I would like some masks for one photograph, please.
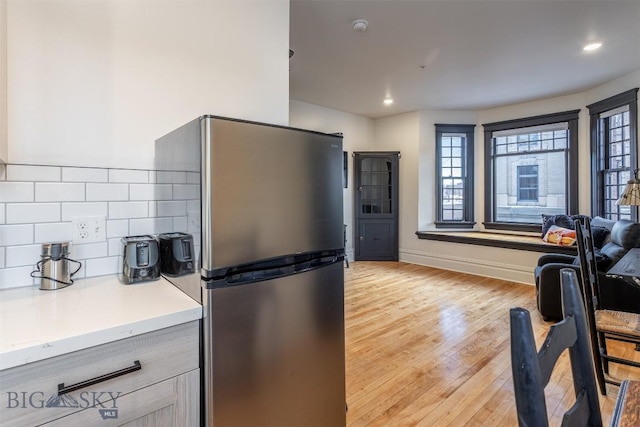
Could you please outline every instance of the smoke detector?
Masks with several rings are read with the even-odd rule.
[[[358,19],[353,22],[353,29],[356,31],[364,32],[367,28],[368,27],[368,23],[366,20],[362,19]]]

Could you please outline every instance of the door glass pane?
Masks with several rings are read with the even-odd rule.
[[[385,158],[364,158],[361,162],[361,170],[360,174],[362,205],[361,212],[367,214],[392,214],[392,190],[391,159]]]

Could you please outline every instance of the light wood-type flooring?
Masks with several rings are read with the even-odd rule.
[[[399,426],[517,426],[510,360],[509,308],[516,306],[531,310],[537,342],[539,346],[550,325],[542,320],[536,309],[534,286],[469,275],[399,262],[369,262],[359,261],[345,269],[346,363],[347,402],[347,427],[374,426],[394,427]],[[562,413],[572,404],[574,398],[568,354],[564,352],[547,387],[547,406],[552,418],[551,425],[560,425]],[[618,388],[608,384],[608,396],[600,397],[604,426],[609,424]],[[640,362],[640,354],[630,344],[610,344],[610,353],[631,355]],[[619,378],[629,377],[640,378],[640,370],[611,364],[611,373]]]

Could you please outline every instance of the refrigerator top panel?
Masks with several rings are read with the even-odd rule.
[[[197,226],[188,231],[194,234],[196,245],[201,247],[201,265],[204,272],[236,265],[291,254],[343,247],[342,136],[213,116],[202,116],[156,141],[156,163],[159,170],[187,171],[193,182],[193,172],[199,173],[199,201],[187,200],[188,227],[192,227],[193,209],[199,209],[201,236]]]

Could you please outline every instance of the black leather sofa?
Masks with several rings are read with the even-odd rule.
[[[600,249],[596,247],[599,279],[601,294],[601,308],[640,313],[640,288],[619,279],[610,278],[605,275],[606,271],[624,256],[629,249],[640,246],[640,223],[627,220],[619,220],[615,222],[611,221],[610,235]],[[579,257],[565,254],[545,254],[540,257],[534,271],[536,288],[536,294],[538,310],[545,321],[558,321],[563,318],[561,305],[560,282],[560,268],[573,268],[579,274]],[[591,225],[603,223],[594,218]]]

